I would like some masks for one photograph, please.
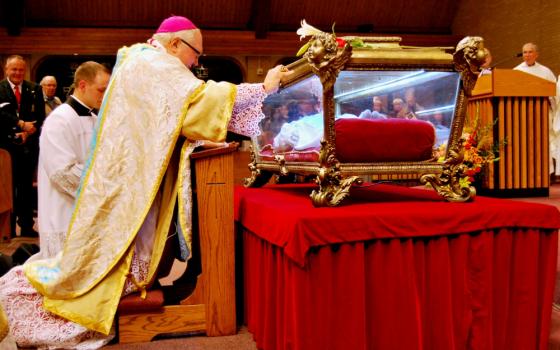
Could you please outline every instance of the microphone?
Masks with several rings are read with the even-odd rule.
[[[495,63],[490,66],[490,69],[492,69],[499,65],[504,63],[514,58],[519,58],[523,56],[523,54],[524,53],[520,52],[512,56],[509,56]]]

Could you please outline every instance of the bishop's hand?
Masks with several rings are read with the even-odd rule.
[[[281,81],[287,76],[294,72],[289,70],[285,66],[281,65],[277,65],[277,66],[273,68],[268,71],[263,84],[264,89],[267,94],[271,94],[277,91],[280,86]]]

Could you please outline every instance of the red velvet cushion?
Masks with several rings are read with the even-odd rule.
[[[126,314],[149,312],[158,311],[163,307],[164,299],[162,290],[156,289],[152,290],[148,290],[145,300],[140,297],[140,293],[134,293],[126,296],[121,299],[118,307],[118,311],[121,315]]]
[[[432,157],[432,151],[435,140],[435,128],[429,123],[421,120],[391,119],[375,120],[342,118],[335,121],[336,139],[336,154],[339,161],[345,163],[382,162],[415,161],[427,160]]]

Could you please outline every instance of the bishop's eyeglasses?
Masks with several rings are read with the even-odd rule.
[[[201,55],[202,57],[202,53],[186,41],[184,39],[180,38],[179,38],[181,41],[182,42],[194,51],[198,59]]]

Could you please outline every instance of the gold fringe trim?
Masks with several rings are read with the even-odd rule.
[[[140,295],[141,299],[146,299],[147,294],[146,287],[149,284],[147,283],[149,282],[145,281],[138,282],[132,274],[133,273],[129,273],[125,276],[135,285],[140,292]]]

